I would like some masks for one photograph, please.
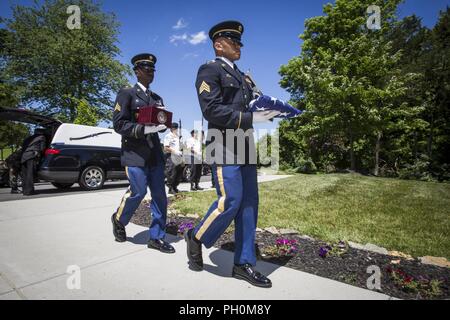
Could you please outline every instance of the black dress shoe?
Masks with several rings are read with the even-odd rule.
[[[178,193],[174,190],[174,189],[170,187],[168,193],[174,195]]]
[[[202,191],[200,190],[205,190],[203,188],[198,185],[200,184],[196,184],[196,188],[195,186],[196,190]]]
[[[148,243],[148,248],[150,248],[158,250],[164,253],[175,253],[175,250],[172,245],[171,245],[165,241],[160,239],[151,239]]]
[[[191,184],[190,190],[193,191],[197,191],[197,189],[194,184]]]
[[[269,279],[257,271],[253,269],[253,267],[249,264],[246,264],[242,265],[236,265],[233,267],[232,276],[238,279],[244,280],[255,286],[266,288],[268,288],[272,287],[272,283],[271,283],[270,279]]]
[[[125,228],[120,222],[116,220],[116,214],[114,213],[111,218],[111,219],[113,226],[113,233],[116,241],[119,242],[124,242],[127,240]]]
[[[184,237],[187,245],[187,254],[189,261],[189,265],[192,270],[197,271],[202,271],[203,269],[202,249],[202,245],[201,242],[193,238],[193,229],[191,229],[186,232],[185,233]]]
[[[19,190],[16,190],[12,189],[11,192],[11,194],[20,194],[23,193]]]

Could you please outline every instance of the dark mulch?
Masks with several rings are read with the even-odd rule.
[[[450,299],[450,269],[436,266],[422,264],[418,259],[410,260],[352,248],[348,248],[342,255],[328,255],[324,258],[319,255],[319,249],[327,244],[323,241],[303,238],[298,235],[279,236],[267,232],[257,232],[256,237],[258,259],[342,282],[359,287],[367,289],[367,281],[371,274],[367,273],[367,268],[371,266],[378,266],[381,271],[381,290],[376,291],[401,299]],[[392,268],[405,279],[405,283],[419,283],[418,280],[427,281],[434,279],[440,281],[439,287],[441,294],[432,296],[429,290],[416,290],[402,287],[394,280],[388,268]],[[265,249],[275,246],[276,241],[281,238],[297,241],[298,252],[289,256],[270,256],[264,255]],[[131,221],[137,225],[150,226],[149,208],[142,204],[136,212]],[[198,221],[188,218],[169,216],[167,233],[181,236],[178,232],[178,226],[189,221],[195,225]],[[234,251],[234,237],[232,229],[223,234],[214,246],[230,251]],[[400,264],[392,264],[392,260],[400,260]]]

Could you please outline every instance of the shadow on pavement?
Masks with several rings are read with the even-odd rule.
[[[147,245],[147,244],[149,240],[149,232],[150,231],[146,230],[138,233],[132,237],[127,237],[127,241],[128,241],[134,244],[141,245]],[[166,234],[166,236],[164,240],[170,243],[176,243],[182,240],[184,240],[180,237],[174,236],[170,234]]]
[[[234,252],[226,251],[222,249],[217,249],[211,253],[209,257],[211,261],[214,265],[204,264],[204,270],[218,276],[224,277],[231,278],[232,270],[234,263]],[[263,275],[268,276],[276,270],[282,266],[269,263],[262,261],[258,261],[255,269],[263,274]]]
[[[58,188],[42,189],[36,190],[36,195],[45,194],[60,194],[62,193],[67,194],[75,192],[99,192],[120,188],[124,188],[128,187],[129,183],[128,181],[124,181],[123,183],[110,184],[106,184],[99,190],[94,190],[90,191],[83,189],[80,187],[72,187],[68,189],[56,189]]]

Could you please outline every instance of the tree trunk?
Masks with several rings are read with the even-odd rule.
[[[417,141],[418,139],[417,138],[418,134],[416,130],[413,135],[414,139],[413,146],[413,153],[412,155],[414,160],[417,160],[417,156],[418,152]]]
[[[356,164],[354,150],[354,141],[352,132],[350,130],[350,156],[351,166],[350,170],[355,171],[356,171]]]
[[[434,117],[435,116],[431,115],[430,128],[428,138],[427,149],[427,153],[430,161],[431,163],[432,155],[432,149],[434,130]]]
[[[382,133],[378,131],[377,135],[375,149],[375,160],[374,175],[377,176],[379,175],[379,158],[380,148]]]

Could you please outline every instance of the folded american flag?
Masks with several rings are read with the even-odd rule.
[[[261,95],[250,103],[250,107],[249,112],[263,111],[274,110],[282,112],[275,118],[284,118],[284,119],[296,117],[302,113],[302,111],[297,109],[285,102],[276,98],[264,95]]]

